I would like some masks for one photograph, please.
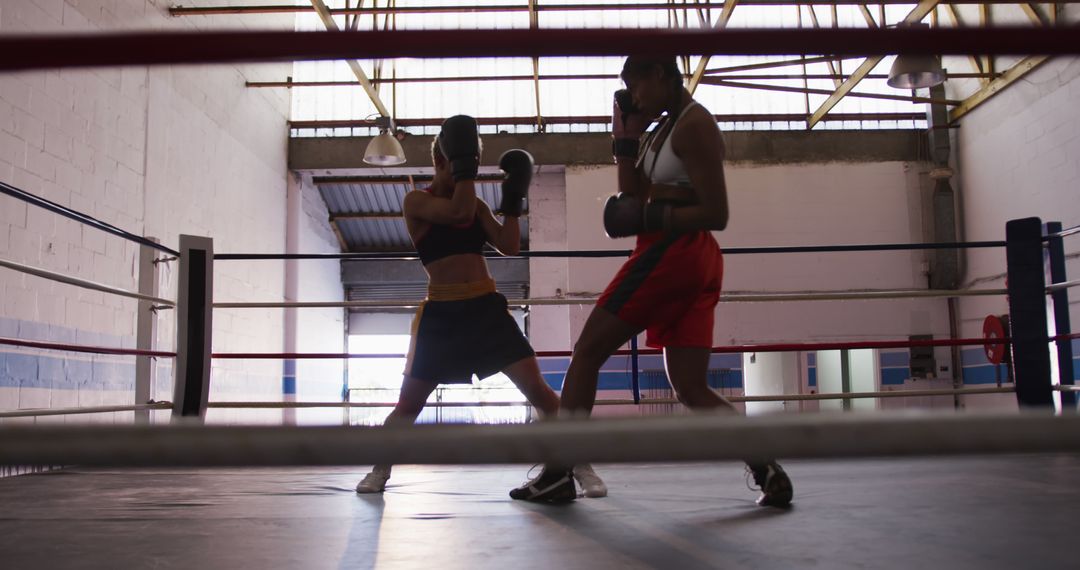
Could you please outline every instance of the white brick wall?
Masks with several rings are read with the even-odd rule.
[[[245,80],[279,79],[291,73],[290,64],[249,66],[134,67],[0,74],[0,180],[139,234],[156,236],[175,248],[180,233],[212,236],[219,252],[279,252],[284,250],[284,227],[288,92],[244,88]],[[129,289],[137,289],[137,246],[7,197],[0,197],[0,254],[10,259]],[[0,10],[0,33],[104,31],[122,29],[292,28],[292,16],[174,18],[167,15],[168,0],[4,0]],[[135,303],[0,269],[0,321],[38,322],[53,327],[37,331],[42,336],[90,333],[93,342],[134,345]],[[275,351],[281,349],[281,311],[269,310],[218,319],[215,323],[215,350]],[[223,300],[282,299],[283,264],[263,261],[256,268],[221,263],[216,266],[216,297]],[[229,361],[214,363],[215,388],[241,400],[280,398],[280,363]],[[40,387],[28,392],[0,385],[0,409],[72,401],[72,394]],[[132,394],[86,387],[78,389],[77,404],[130,403]],[[159,347],[174,347],[173,316],[165,311],[159,325]],[[176,263],[160,267],[164,296],[176,297]],[[159,378],[155,398],[172,399],[171,378]],[[201,0],[184,5],[212,5],[216,2]]]
[[[716,235],[721,247],[917,242],[924,240],[923,197],[929,185],[922,179],[928,166],[914,163],[839,163],[770,165],[734,164],[725,167],[732,217],[728,228]],[[897,339],[912,334],[948,335],[947,309],[944,300],[884,300],[880,301],[720,304],[714,337],[718,344],[819,341],[831,339]],[[783,291],[876,288],[926,288],[926,278],[921,272],[923,252],[877,252],[863,253],[756,255],[725,255],[724,291]],[[566,203],[567,249],[632,249],[634,239],[611,240],[604,235],[601,223],[602,199],[616,188],[614,168],[567,168]],[[598,293],[607,285],[623,259],[570,260],[569,291]],[[570,308],[571,339],[577,338],[589,310]]]
[[[955,137],[962,222],[962,238],[968,240],[1004,239],[1005,223],[1011,219],[1038,216],[1044,221],[1060,221],[1067,227],[1080,224],[1080,117],[1080,59],[1063,58],[1048,61],[962,119]],[[966,282],[988,287],[1004,287],[1005,255],[1003,251],[970,249],[964,259]],[[961,335],[980,337],[984,318],[988,315],[1009,313],[1005,298],[965,298],[959,304]],[[967,397],[967,407],[1015,407],[1014,397]],[[1080,303],[1073,289],[1070,316],[1074,332],[1080,324]],[[1067,261],[1067,273],[1072,280],[1080,276],[1080,259],[1074,257]],[[1065,239],[1065,251],[1074,255],[1080,252],[1080,242],[1075,237]],[[1075,22],[1077,7],[1069,7]]]
[[[298,252],[340,253],[340,244],[327,223],[329,216],[324,200],[306,175],[299,183],[301,210],[298,217],[296,248]],[[297,311],[297,350],[304,352],[345,352],[344,325],[345,309],[306,309]],[[343,360],[298,360],[296,368],[297,378],[296,401],[341,401],[345,368]],[[296,262],[293,266],[297,272],[297,300],[332,301],[345,299],[341,279],[341,269],[339,260],[308,260]],[[297,423],[341,423],[341,409],[321,410],[296,410]]]
[[[564,251],[568,249],[567,236],[567,192],[565,175],[561,172],[548,172],[546,168],[534,179],[529,198],[529,247],[534,250]],[[566,306],[537,306],[530,309],[529,327],[528,334],[535,350],[567,350],[573,341],[570,336],[569,315],[573,308]],[[534,258],[529,260],[530,268],[530,295],[534,297],[553,297],[560,293],[566,294],[570,291],[568,277],[570,260],[553,258]]]
[[[964,240],[1003,239],[1005,223],[1011,219],[1038,216],[1044,221],[1062,221],[1066,227],[1080,224],[1080,107],[1080,60],[1065,58],[1050,61],[1026,76],[964,118],[956,136],[959,168]],[[988,286],[1003,286],[1003,280],[990,278],[1005,271],[1003,251],[973,250],[966,257],[965,280],[970,281],[987,280]],[[986,314],[1007,312],[1005,299],[965,299],[960,305],[963,334],[981,334],[981,325]],[[1080,252],[1080,240],[1067,238],[1064,245],[1067,253]],[[1071,278],[1080,277],[1080,261],[1073,259],[1067,267]],[[1080,321],[1080,309],[1074,302],[1071,318],[1075,328]]]

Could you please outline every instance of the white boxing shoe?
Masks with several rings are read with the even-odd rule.
[[[390,466],[375,466],[372,471],[363,478],[358,484],[356,488],[356,493],[363,494],[382,493],[391,474],[391,470]]]
[[[591,498],[601,498],[607,496],[608,490],[606,485],[589,464],[581,464],[573,468],[573,476],[578,482],[582,489],[584,497]]]

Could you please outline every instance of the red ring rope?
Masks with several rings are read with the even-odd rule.
[[[718,55],[773,55],[784,54],[884,55],[900,53],[946,55],[984,54],[991,55],[1059,55],[1080,53],[1080,29],[1074,26],[1032,27],[896,29],[746,29],[700,30],[428,30],[349,32],[234,31],[230,32],[148,32],[65,35],[49,34],[17,35],[0,38],[0,71],[121,65],[194,64],[348,59],[570,56],[615,56],[633,54]]]
[[[6,345],[53,350],[99,354],[165,357],[176,357],[175,352],[105,347],[78,345],[39,341],[34,341],[4,337],[0,337],[0,345]]]
[[[964,338],[958,339],[904,340],[831,342],[827,343],[786,343],[724,346],[712,348],[712,352],[721,354],[759,352],[788,352],[805,351],[904,348],[927,346],[961,346],[993,344],[1007,344],[1011,342],[1011,338],[1002,338],[991,341],[981,338]],[[357,358],[402,358],[405,354],[297,353],[213,353],[212,358],[219,359],[332,359]],[[537,351],[537,357],[563,357],[572,355],[572,351]],[[638,351],[638,355],[652,355],[663,354],[659,349],[644,349]],[[628,355],[632,353],[627,350],[619,350],[613,355]],[[1080,335],[1062,335],[1079,337]],[[1058,336],[1049,340],[1058,340]]]

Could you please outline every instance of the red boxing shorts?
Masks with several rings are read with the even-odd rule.
[[[723,260],[720,248],[710,232],[687,233],[666,233],[658,232],[639,235],[635,249],[598,300],[598,305],[629,324],[646,329],[646,346],[656,348],[671,347],[712,347],[714,312],[719,299],[723,270]]]

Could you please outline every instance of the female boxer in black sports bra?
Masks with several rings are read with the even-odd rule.
[[[447,120],[431,148],[435,177],[430,188],[410,191],[403,200],[405,223],[429,278],[427,298],[417,311],[412,324],[412,334],[399,401],[387,419],[386,424],[413,424],[433,390],[441,383],[469,383],[474,374],[481,379],[503,371],[543,416],[552,416],[558,411],[558,397],[543,379],[533,349],[509,312],[506,298],[497,292],[482,251],[488,242],[504,255],[516,255],[520,248],[519,218],[533,171],[532,157],[522,150],[507,151],[499,160],[505,174],[501,211],[504,220],[500,224],[487,204],[476,198],[474,183],[480,153],[474,119],[458,116]],[[357,493],[382,493],[391,473],[390,465],[378,465],[357,485]],[[588,465],[580,465],[573,472],[588,497],[606,496],[606,487]],[[463,137],[475,156],[457,149]]]

